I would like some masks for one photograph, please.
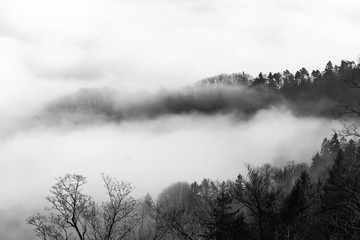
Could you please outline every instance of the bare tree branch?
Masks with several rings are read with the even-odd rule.
[[[92,240],[115,240],[125,239],[134,229],[139,221],[136,210],[137,203],[130,195],[133,189],[130,183],[124,182],[120,182],[114,178],[103,175],[103,179],[109,200],[102,203],[100,208],[89,196],[81,192],[83,187],[86,183],[86,178],[77,174],[66,174],[64,177],[56,178],[57,182],[50,190],[51,195],[45,198],[52,205],[44,210],[50,213],[46,215],[37,214],[28,218],[27,223],[34,226],[34,230],[37,236],[44,240],[74,240],[76,239],[83,240],[87,239]]]

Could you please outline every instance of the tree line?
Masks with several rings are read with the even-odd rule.
[[[93,198],[83,193],[83,188],[86,183],[86,177],[76,174],[67,174],[63,177],[57,178],[57,182],[51,187],[50,195],[46,198],[49,204],[44,213],[39,213],[28,218],[27,223],[33,225],[36,235],[41,239],[64,239],[68,240],[77,239],[109,240],[114,239],[193,239],[251,239],[255,240],[290,239],[360,239],[360,175],[360,143],[352,139],[339,138],[336,133],[329,139],[325,138],[318,153],[312,158],[311,165],[292,162],[283,167],[275,167],[268,164],[257,166],[247,165],[247,175],[240,175],[235,179],[222,182],[206,179],[199,183],[177,182],[164,189],[155,202],[148,193],[143,199],[135,200],[131,195],[133,188],[130,183],[120,181],[109,176],[103,175],[108,200],[100,203],[95,202]]]
[[[339,103],[351,105],[355,102],[360,102],[360,96],[358,92],[360,76],[360,63],[355,63],[354,61],[342,60],[339,65],[333,65],[331,61],[326,64],[324,70],[313,70],[311,73],[304,67],[293,73],[288,70],[274,73],[270,72],[267,74],[259,73],[258,77],[253,77],[249,74],[245,73],[222,74],[201,80],[196,84],[199,86],[220,86],[243,87],[252,89],[262,94],[281,96],[284,101],[288,104],[295,114],[300,115],[306,115],[328,117],[339,117],[339,113],[338,109]]]

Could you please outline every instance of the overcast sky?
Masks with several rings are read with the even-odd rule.
[[[28,126],[28,122],[51,101],[74,92],[82,88],[106,88],[128,93],[156,92],[160,89],[175,89],[192,84],[203,78],[222,73],[245,72],[254,76],[261,72],[281,72],[286,69],[294,72],[303,67],[323,70],[328,60],[337,65],[342,59],[356,60],[360,52],[360,0],[258,0],[254,1],[228,0],[0,0],[0,9],[0,188],[2,192],[0,200],[0,222],[6,222],[8,207],[22,207],[31,212],[26,202],[33,202],[32,207],[42,201],[54,179],[68,172],[77,172],[90,177],[94,189],[101,186],[100,173],[105,172],[118,178],[134,182],[138,196],[147,192],[155,194],[174,181],[189,181],[200,180],[205,177],[221,179],[233,178],[243,170],[244,162],[257,164],[289,160],[308,161],[320,146],[322,138],[329,136],[338,123],[328,119],[296,118],[285,109],[273,109],[259,112],[251,122],[234,122],[232,116],[215,115],[211,117],[199,116],[169,116],[148,122],[106,123],[71,129],[66,129],[55,126]],[[19,239],[19,236],[6,236],[7,239]]]
[[[256,76],[260,71],[265,73],[281,71],[288,69],[293,72],[303,67],[309,69],[323,69],[328,60],[338,63],[343,59],[354,60],[358,57],[360,46],[360,18],[358,13],[360,1],[318,0],[261,0],[253,1],[231,0],[95,0],[1,0],[0,5],[0,58],[1,70],[0,107],[3,119],[40,106],[44,102],[82,87],[99,87],[108,86],[121,89],[144,89],[153,92],[162,87],[173,88],[191,84],[200,79],[221,73],[246,72]]]

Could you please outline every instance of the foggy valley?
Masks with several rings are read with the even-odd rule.
[[[243,239],[255,240],[290,239],[358,239],[360,218],[360,143],[359,139],[360,67],[359,57],[360,35],[359,2],[313,1],[258,0],[254,2],[202,0],[191,1],[137,0],[104,1],[4,0],[0,2],[0,77],[2,85],[0,89],[0,240],[37,240],[92,240]]]

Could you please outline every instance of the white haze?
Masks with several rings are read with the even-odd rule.
[[[140,197],[148,192],[155,196],[170,183],[182,180],[191,182],[209,178],[222,180],[233,179],[240,173],[245,174],[244,163],[250,163],[256,165],[277,162],[281,159],[284,163],[291,160],[308,163],[319,148],[323,138],[328,136],[332,128],[338,125],[334,121],[310,118],[296,118],[286,111],[277,109],[260,111],[250,122],[240,122],[231,115],[201,116],[192,115],[186,116],[172,116],[150,121],[126,122],[119,125],[107,124],[73,130],[60,130],[45,128],[38,128],[19,133],[3,142],[0,146],[2,162],[0,188],[6,190],[0,201],[1,207],[10,207],[14,205],[37,205],[42,202],[55,178],[68,173],[79,173],[88,177],[93,192],[102,193],[100,174],[105,173],[123,180],[131,181],[136,187],[135,196]]]
[[[289,160],[309,162],[311,157],[318,149],[323,138],[331,135],[331,129],[338,127],[338,123],[331,120],[312,118],[296,118],[284,109],[273,109],[261,111],[250,121],[236,121],[231,114],[206,116],[168,116],[149,121],[135,121],[118,124],[100,124],[72,129],[38,126],[33,128],[23,127],[25,119],[30,119],[44,108],[48,102],[83,88],[96,88],[107,87],[126,92],[136,92],[140,90],[155,92],[162,88],[178,89],[206,77],[221,73],[246,72],[256,76],[259,72],[276,72],[288,69],[293,72],[303,67],[322,70],[328,60],[338,64],[341,59],[355,60],[360,50],[360,20],[358,12],[360,1],[264,0],[249,1],[241,0],[96,0],[0,0],[0,7],[0,205],[0,239],[12,240],[23,239],[34,239],[30,227],[25,225],[25,218],[45,204],[45,197],[56,176],[77,172],[89,178],[88,192],[98,196],[102,193],[101,172],[132,182],[136,187],[134,195],[141,198],[148,191],[154,196],[174,181],[199,181],[203,178],[224,179],[233,179],[240,173],[244,173],[244,162],[257,165],[267,162],[280,163]]]
[[[251,121],[244,122],[231,115],[200,116],[196,115],[172,116],[160,118],[156,120],[125,122],[118,124],[107,124],[75,129],[56,129],[41,126],[15,134],[3,141],[0,147],[2,165],[0,175],[0,187],[2,191],[0,217],[2,239],[31,239],[31,227],[25,225],[25,218],[47,206],[45,199],[56,177],[62,176],[66,173],[79,173],[89,178],[85,191],[100,200],[105,195],[100,173],[106,173],[121,180],[130,181],[135,187],[134,196],[141,199],[148,191],[154,198],[163,189],[173,182],[182,181],[201,181],[204,177],[221,180],[234,179],[240,174],[245,174],[245,163],[260,165],[265,163],[284,164],[288,161],[305,162],[310,163],[311,158],[319,149],[322,139],[330,134],[332,128],[339,126],[335,121],[311,118],[296,118],[283,108],[258,111]]]

